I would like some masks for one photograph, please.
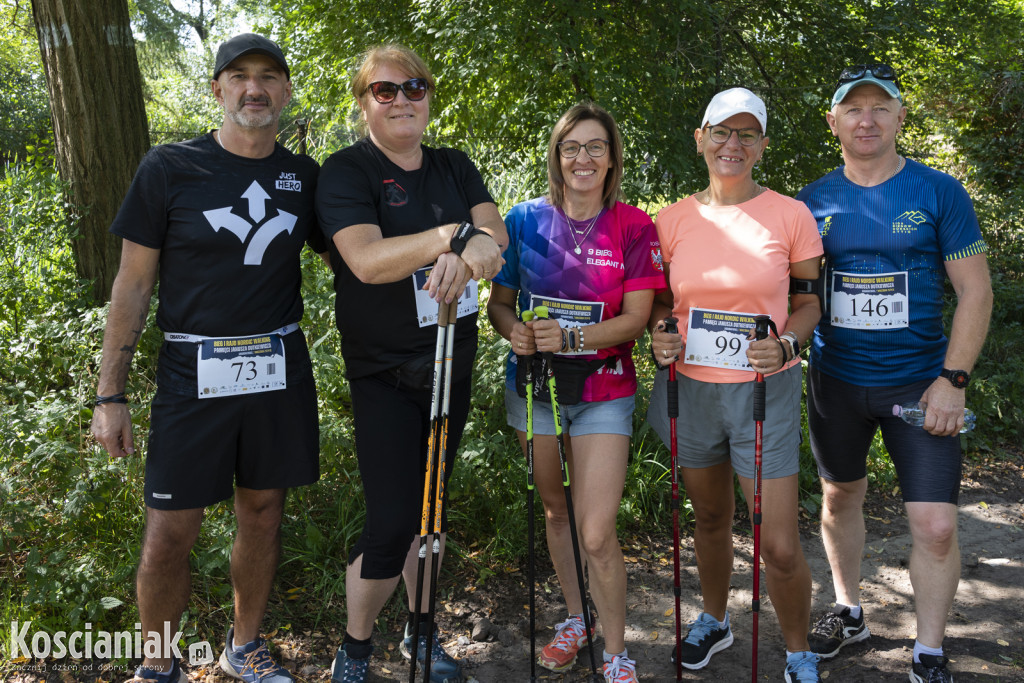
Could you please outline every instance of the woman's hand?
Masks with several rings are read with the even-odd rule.
[[[774,338],[770,338],[752,341],[747,350],[747,359],[754,371],[763,374],[774,372],[782,368],[785,363],[785,354],[783,344]],[[753,329],[750,338],[754,335]]]
[[[504,262],[501,253],[501,249],[497,243],[491,236],[484,234],[478,234],[469,239],[461,256],[471,272],[471,277],[476,280],[493,278],[500,270]]]
[[[442,299],[447,303],[457,300],[464,290],[471,276],[469,268],[464,260],[452,252],[446,252],[439,256],[432,269],[424,287],[432,299],[440,303]]]
[[[509,338],[514,353],[521,356],[529,356],[535,354],[538,350],[536,344],[534,332],[532,327],[536,321],[523,322],[517,320],[514,324]]]
[[[682,339],[681,334],[675,333],[670,333],[665,331],[665,320],[660,320],[651,335],[651,346],[652,352],[657,362],[660,367],[667,367],[677,361],[682,351]]]
[[[536,319],[526,324],[532,327],[537,352],[545,353],[558,353],[562,351],[562,345],[563,339],[561,327],[556,320],[548,319]]]

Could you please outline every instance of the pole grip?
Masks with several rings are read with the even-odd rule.
[[[753,416],[755,421],[763,422],[765,419],[765,408],[766,386],[763,378],[756,382],[753,391]]]
[[[678,387],[675,370],[674,362],[669,368],[669,372],[667,398],[667,404],[668,416],[670,420],[678,418],[679,412]],[[674,334],[678,333],[678,319],[674,317],[669,317],[664,320],[665,326],[664,328],[667,333]]]

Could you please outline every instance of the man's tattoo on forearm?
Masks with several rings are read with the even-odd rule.
[[[125,367],[129,367],[133,358],[134,354],[137,349],[140,338],[145,326],[148,311],[143,311],[140,316],[139,322],[137,328],[132,330],[134,336],[130,344],[122,346],[120,350],[125,355]]]

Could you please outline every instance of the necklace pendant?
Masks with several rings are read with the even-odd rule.
[[[580,246],[576,246],[574,249],[574,253],[578,255],[582,254],[582,250]]]

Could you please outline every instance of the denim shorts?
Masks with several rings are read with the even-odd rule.
[[[583,402],[570,406],[559,406],[563,432],[572,437],[593,434],[620,434],[628,437],[632,435],[632,419],[635,403],[635,395],[607,401]],[[527,432],[526,399],[519,396],[514,390],[506,388],[505,396],[507,424],[519,431]],[[553,412],[550,403],[534,401],[533,407],[534,417],[533,432],[537,435],[555,435]]]

